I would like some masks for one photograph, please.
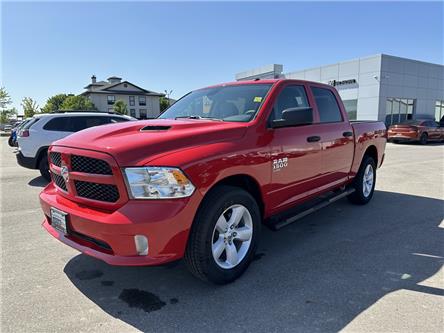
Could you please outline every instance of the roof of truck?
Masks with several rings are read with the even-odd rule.
[[[218,87],[225,86],[231,86],[251,84],[274,84],[278,82],[282,82],[286,81],[290,82],[311,83],[319,85],[323,85],[331,88],[332,86],[321,82],[311,81],[306,80],[296,79],[278,78],[280,79],[256,79],[250,80],[236,81],[223,83],[214,85],[208,86],[202,89]]]

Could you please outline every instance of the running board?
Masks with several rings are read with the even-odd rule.
[[[353,188],[349,188],[344,191],[338,194],[326,198],[320,202],[314,205],[307,209],[300,212],[295,215],[285,219],[280,220],[269,225],[273,230],[278,230],[296,221],[329,205],[349,195],[356,190]]]

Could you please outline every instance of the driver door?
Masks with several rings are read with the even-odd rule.
[[[298,201],[309,195],[314,190],[318,187],[318,179],[320,175],[321,147],[316,131],[317,125],[313,124],[298,126],[277,128],[271,129],[272,137],[270,145],[272,175],[271,178],[272,182],[269,194],[269,200],[271,209],[275,212],[281,211],[293,205]],[[307,95],[305,85],[299,85],[291,84],[283,87],[276,100],[271,116],[271,120],[282,118],[282,113],[285,109],[299,107],[310,107]],[[312,119],[316,119],[315,114]]]

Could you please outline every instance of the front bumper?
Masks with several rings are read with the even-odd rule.
[[[40,201],[45,217],[43,227],[54,237],[85,254],[102,260],[112,265],[131,266],[146,266],[162,264],[182,258],[184,254],[189,233],[193,219],[202,198],[198,190],[190,198],[167,200],[131,200],[116,210],[110,212],[93,208],[68,200],[57,193],[57,190],[51,182],[40,194]],[[64,235],[51,226],[50,211],[51,206],[69,214],[67,221],[69,233]],[[134,240],[134,235],[143,235],[148,238],[149,248],[147,256],[138,256]]]
[[[16,155],[17,163],[21,166],[30,169],[35,169],[36,167],[36,159],[33,157],[27,157],[23,155],[21,151],[19,151]]]

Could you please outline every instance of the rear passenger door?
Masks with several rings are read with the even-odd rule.
[[[349,175],[354,155],[354,140],[353,129],[349,121],[344,117],[345,111],[341,109],[342,103],[338,103],[339,96],[329,89],[323,86],[311,85],[311,91],[315,104],[315,108],[319,114],[318,132],[320,133],[321,157],[321,176],[323,186],[327,187],[336,185],[345,181]]]

